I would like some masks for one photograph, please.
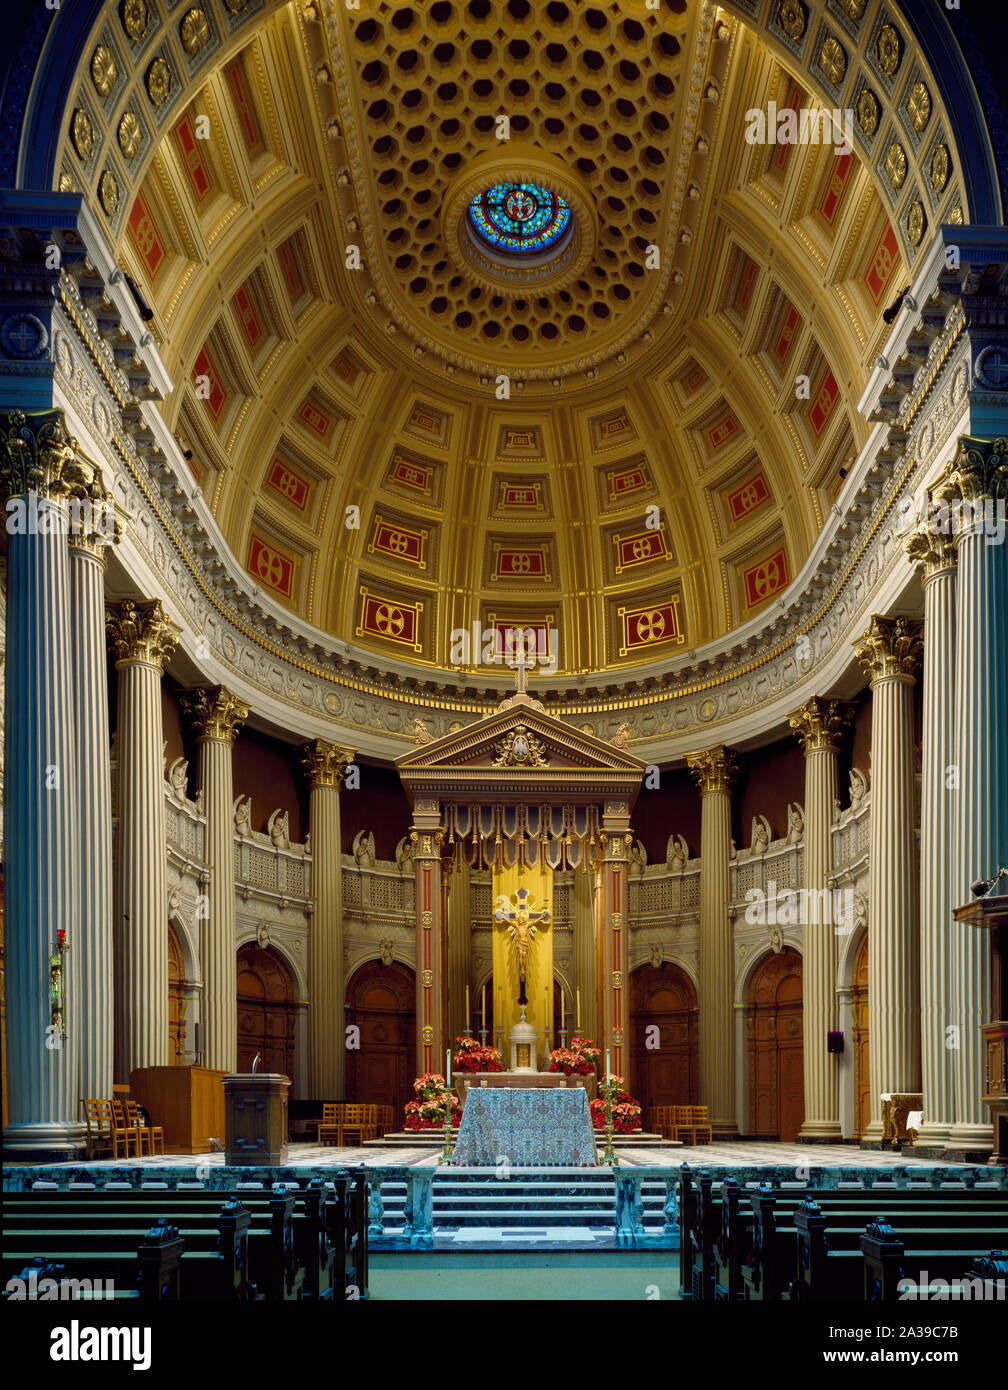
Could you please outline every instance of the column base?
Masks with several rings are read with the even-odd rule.
[[[70,1162],[80,1159],[84,1155],[86,1130],[84,1125],[79,1123],[59,1124],[20,1124],[8,1125],[3,1132],[3,1156],[6,1161],[39,1164]]]
[[[844,1142],[839,1121],[829,1120],[805,1120],[802,1125],[796,1138],[796,1142],[811,1144],[834,1144]]]
[[[865,1150],[882,1151],[883,1126],[881,1119],[871,1121],[863,1133],[860,1140],[860,1147]]]
[[[992,1126],[979,1124],[957,1124],[950,1127],[943,1155],[947,1161],[987,1164],[994,1149]]]
[[[922,1125],[918,1130],[916,1141],[912,1144],[903,1144],[902,1149],[905,1156],[935,1160],[944,1160],[950,1127],[949,1123],[935,1123]]]

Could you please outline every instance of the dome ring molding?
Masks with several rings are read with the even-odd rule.
[[[444,199],[443,234],[448,251],[457,266],[485,288],[505,297],[516,298],[548,288],[551,292],[561,290],[584,273],[595,250],[598,226],[593,201],[566,163],[533,145],[518,145],[510,141],[507,152],[488,152],[470,163],[449,188]],[[564,199],[570,208],[572,230],[560,250],[551,255],[549,250],[523,263],[520,257],[498,256],[477,240],[468,215],[471,201],[497,183],[526,181],[544,185]]]

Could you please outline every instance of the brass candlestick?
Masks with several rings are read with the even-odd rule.
[[[613,1097],[618,1094],[619,1088],[608,1074],[599,1087],[606,1101],[606,1143],[602,1158],[602,1163],[614,1166],[619,1163],[613,1144]]]
[[[452,1137],[451,1112],[450,1102],[452,1093],[450,1089],[446,1093],[445,1098],[446,1114],[444,1126],[444,1144],[438,1159],[438,1165],[452,1165],[454,1149]]]
[[[487,1038],[488,1034],[486,1028],[481,1028],[479,1031],[480,1043],[482,1048],[486,1046]]]

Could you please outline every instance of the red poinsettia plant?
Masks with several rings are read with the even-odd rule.
[[[589,1075],[593,1073],[600,1058],[600,1051],[591,1040],[580,1036],[575,1036],[572,1040],[569,1048],[556,1048],[547,1057],[548,1070],[552,1072],[561,1072],[568,1076],[573,1075]]]
[[[446,1110],[446,1100],[450,1105],[452,1126],[460,1124],[462,1109],[461,1103],[453,1092],[449,1092],[443,1075],[435,1073],[426,1073],[414,1080],[413,1087],[416,1098],[405,1105],[404,1130],[436,1129],[444,1126]]]
[[[613,1100],[612,1112],[613,1130],[615,1134],[629,1134],[642,1128],[642,1110],[640,1105],[629,1093],[622,1089],[622,1077],[610,1076],[604,1079],[613,1083],[619,1088]],[[596,1099],[591,1101],[589,1106],[593,1128],[597,1130],[605,1130],[607,1104],[605,1099]]]
[[[486,1072],[488,1073],[503,1072],[503,1059],[500,1050],[491,1045],[482,1046],[475,1037],[465,1035],[455,1039],[456,1050],[453,1055],[452,1064],[455,1072],[472,1073]]]

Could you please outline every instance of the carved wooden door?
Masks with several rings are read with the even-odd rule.
[[[175,932],[168,926],[168,982],[169,1048],[169,1062],[173,1065],[181,1064],[185,1045],[185,1032],[184,1019],[186,1003],[183,994],[184,967],[182,955]]]
[[[295,1097],[295,1041],[296,991],[288,968],[274,952],[249,944],[239,949],[237,961],[238,1025],[237,1050],[237,1070],[250,1072],[256,1053],[262,1056],[258,1071],[285,1074],[292,1082],[288,1097]]]
[[[698,1101],[698,1013],[695,990],[687,975],[677,966],[666,962],[660,967],[646,965],[631,973],[630,1015],[631,1037],[628,1089],[642,1105],[644,1126],[651,1123],[651,1108],[657,1105],[694,1104]]]
[[[369,962],[356,972],[349,983],[346,1004],[346,1023],[359,1029],[359,1047],[348,1050],[346,1083],[347,1101],[392,1105],[395,1111],[394,1128],[402,1128],[406,1101],[413,1098],[412,1084],[415,1073],[415,977],[412,971],[398,963]]]
[[[791,1141],[796,1138],[804,1116],[802,1025],[801,958],[789,948],[777,955],[771,955],[759,966],[750,983],[747,1006],[747,1032],[749,1056],[749,1131],[756,1137]]]

